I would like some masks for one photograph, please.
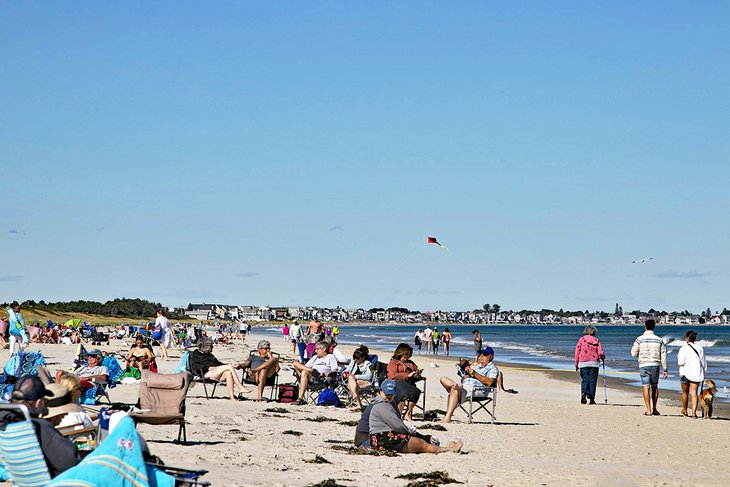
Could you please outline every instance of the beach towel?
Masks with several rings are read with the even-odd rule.
[[[187,368],[188,360],[189,351],[184,351],[181,355],[181,359],[179,364],[178,365],[175,370],[175,373],[184,372],[189,370]]]
[[[18,377],[26,375],[38,375],[37,367],[46,365],[45,359],[42,353],[39,351],[37,352],[18,352],[12,355],[4,368],[4,373],[11,376]]]
[[[130,417],[124,417],[109,436],[103,441],[95,451],[90,454],[78,465],[62,473],[49,483],[47,487],[79,487],[174,487],[175,481],[173,477],[151,466],[147,466],[144,461],[140,444],[140,439],[135,429],[134,422]]]
[[[108,370],[109,382],[109,387],[112,388],[116,387],[116,383],[120,380],[123,374],[123,370],[114,356],[108,356],[103,357],[102,366],[106,366]]]

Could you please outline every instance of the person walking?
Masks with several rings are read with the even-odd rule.
[[[421,354],[422,344],[422,330],[420,327],[415,334],[414,337],[414,344],[418,349],[419,356]]]
[[[440,344],[440,335],[438,330],[437,327],[433,327],[432,338],[432,350],[434,355],[438,355],[438,351]]]
[[[659,380],[660,366],[663,369],[662,378],[666,379],[668,375],[667,368],[667,357],[666,347],[661,338],[654,333],[656,321],[650,318],[645,321],[645,330],[643,334],[636,339],[631,349],[631,355],[638,358],[640,377],[642,382],[643,396],[646,408],[645,416],[656,416],[661,415],[657,409],[657,405],[659,394],[658,384]]]
[[[477,360],[477,362],[479,357],[482,349],[482,344],[483,342],[480,333],[477,329],[472,330],[473,338],[473,345]]]
[[[452,339],[452,334],[450,333],[449,328],[445,328],[442,337],[445,355],[449,356],[449,353],[450,343]]]
[[[581,380],[581,404],[595,404],[595,397],[596,387],[599,371],[599,360],[604,362],[605,358],[604,351],[600,342],[595,336],[597,332],[596,326],[591,325],[586,325],[583,336],[578,340],[575,351],[575,366],[576,372],[580,374]]]
[[[678,352],[677,356],[682,392],[682,407],[681,414],[687,417],[688,395],[691,400],[691,419],[697,419],[698,392],[699,386],[705,379],[707,368],[707,364],[703,349],[700,345],[696,344],[697,332],[690,330],[685,334],[685,342]]]
[[[433,337],[432,336],[432,329],[428,326],[427,325],[423,332],[422,341],[424,342],[425,346],[425,351],[426,355],[430,354]]]

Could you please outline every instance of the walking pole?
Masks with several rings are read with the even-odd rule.
[[[602,361],[603,369],[603,375],[604,395],[604,401],[607,405],[607,394],[606,375],[605,364],[605,360]]]

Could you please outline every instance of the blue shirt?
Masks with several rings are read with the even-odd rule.
[[[490,362],[489,364],[483,366],[481,365],[475,365],[471,367],[472,371],[482,376],[484,376],[494,380],[495,382],[494,386],[496,387],[496,382],[498,375],[498,369],[494,363]],[[477,388],[483,388],[487,387],[477,379],[470,377],[466,377],[463,382],[463,388],[468,391]]]

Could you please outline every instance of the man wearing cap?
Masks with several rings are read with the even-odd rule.
[[[39,443],[51,477],[55,477],[66,470],[78,464],[80,460],[77,449],[73,443],[58,432],[48,421],[37,418],[46,409],[46,397],[50,395],[42,381],[36,376],[24,376],[17,380],[12,396],[12,403],[24,405],[28,408]],[[15,411],[0,411],[0,428],[9,423],[23,419],[18,417]]]
[[[89,381],[93,379],[99,379],[108,382],[108,368],[101,365],[103,359],[102,356],[102,352],[97,348],[87,352],[88,362],[87,366],[81,366],[73,372],[81,378],[81,379]],[[62,370],[58,370],[56,374],[55,382],[59,382],[65,372]]]
[[[402,420],[398,412],[393,406],[396,390],[395,380],[387,380],[382,383],[379,396],[374,399],[369,415],[369,428],[371,447],[382,452],[388,450],[403,453],[431,453],[454,452],[460,451],[463,445],[463,441],[452,442],[445,448],[425,440],[408,428]]]
[[[450,422],[453,414],[459,403],[464,402],[471,390],[488,387],[498,387],[499,391],[516,395],[517,391],[510,389],[506,390],[503,385],[503,375],[493,362],[494,354],[494,350],[490,347],[484,347],[480,351],[476,364],[472,365],[465,359],[460,365],[461,384],[457,384],[447,377],[441,377],[440,382],[447,391],[449,395],[448,400],[447,410],[442,422]]]
[[[248,375],[247,382],[257,384],[258,388],[258,396],[257,401],[263,401],[263,392],[267,379],[271,377],[281,369],[276,358],[271,351],[271,343],[267,340],[260,340],[257,347],[258,355],[254,355],[240,365],[243,370],[248,369]]]

